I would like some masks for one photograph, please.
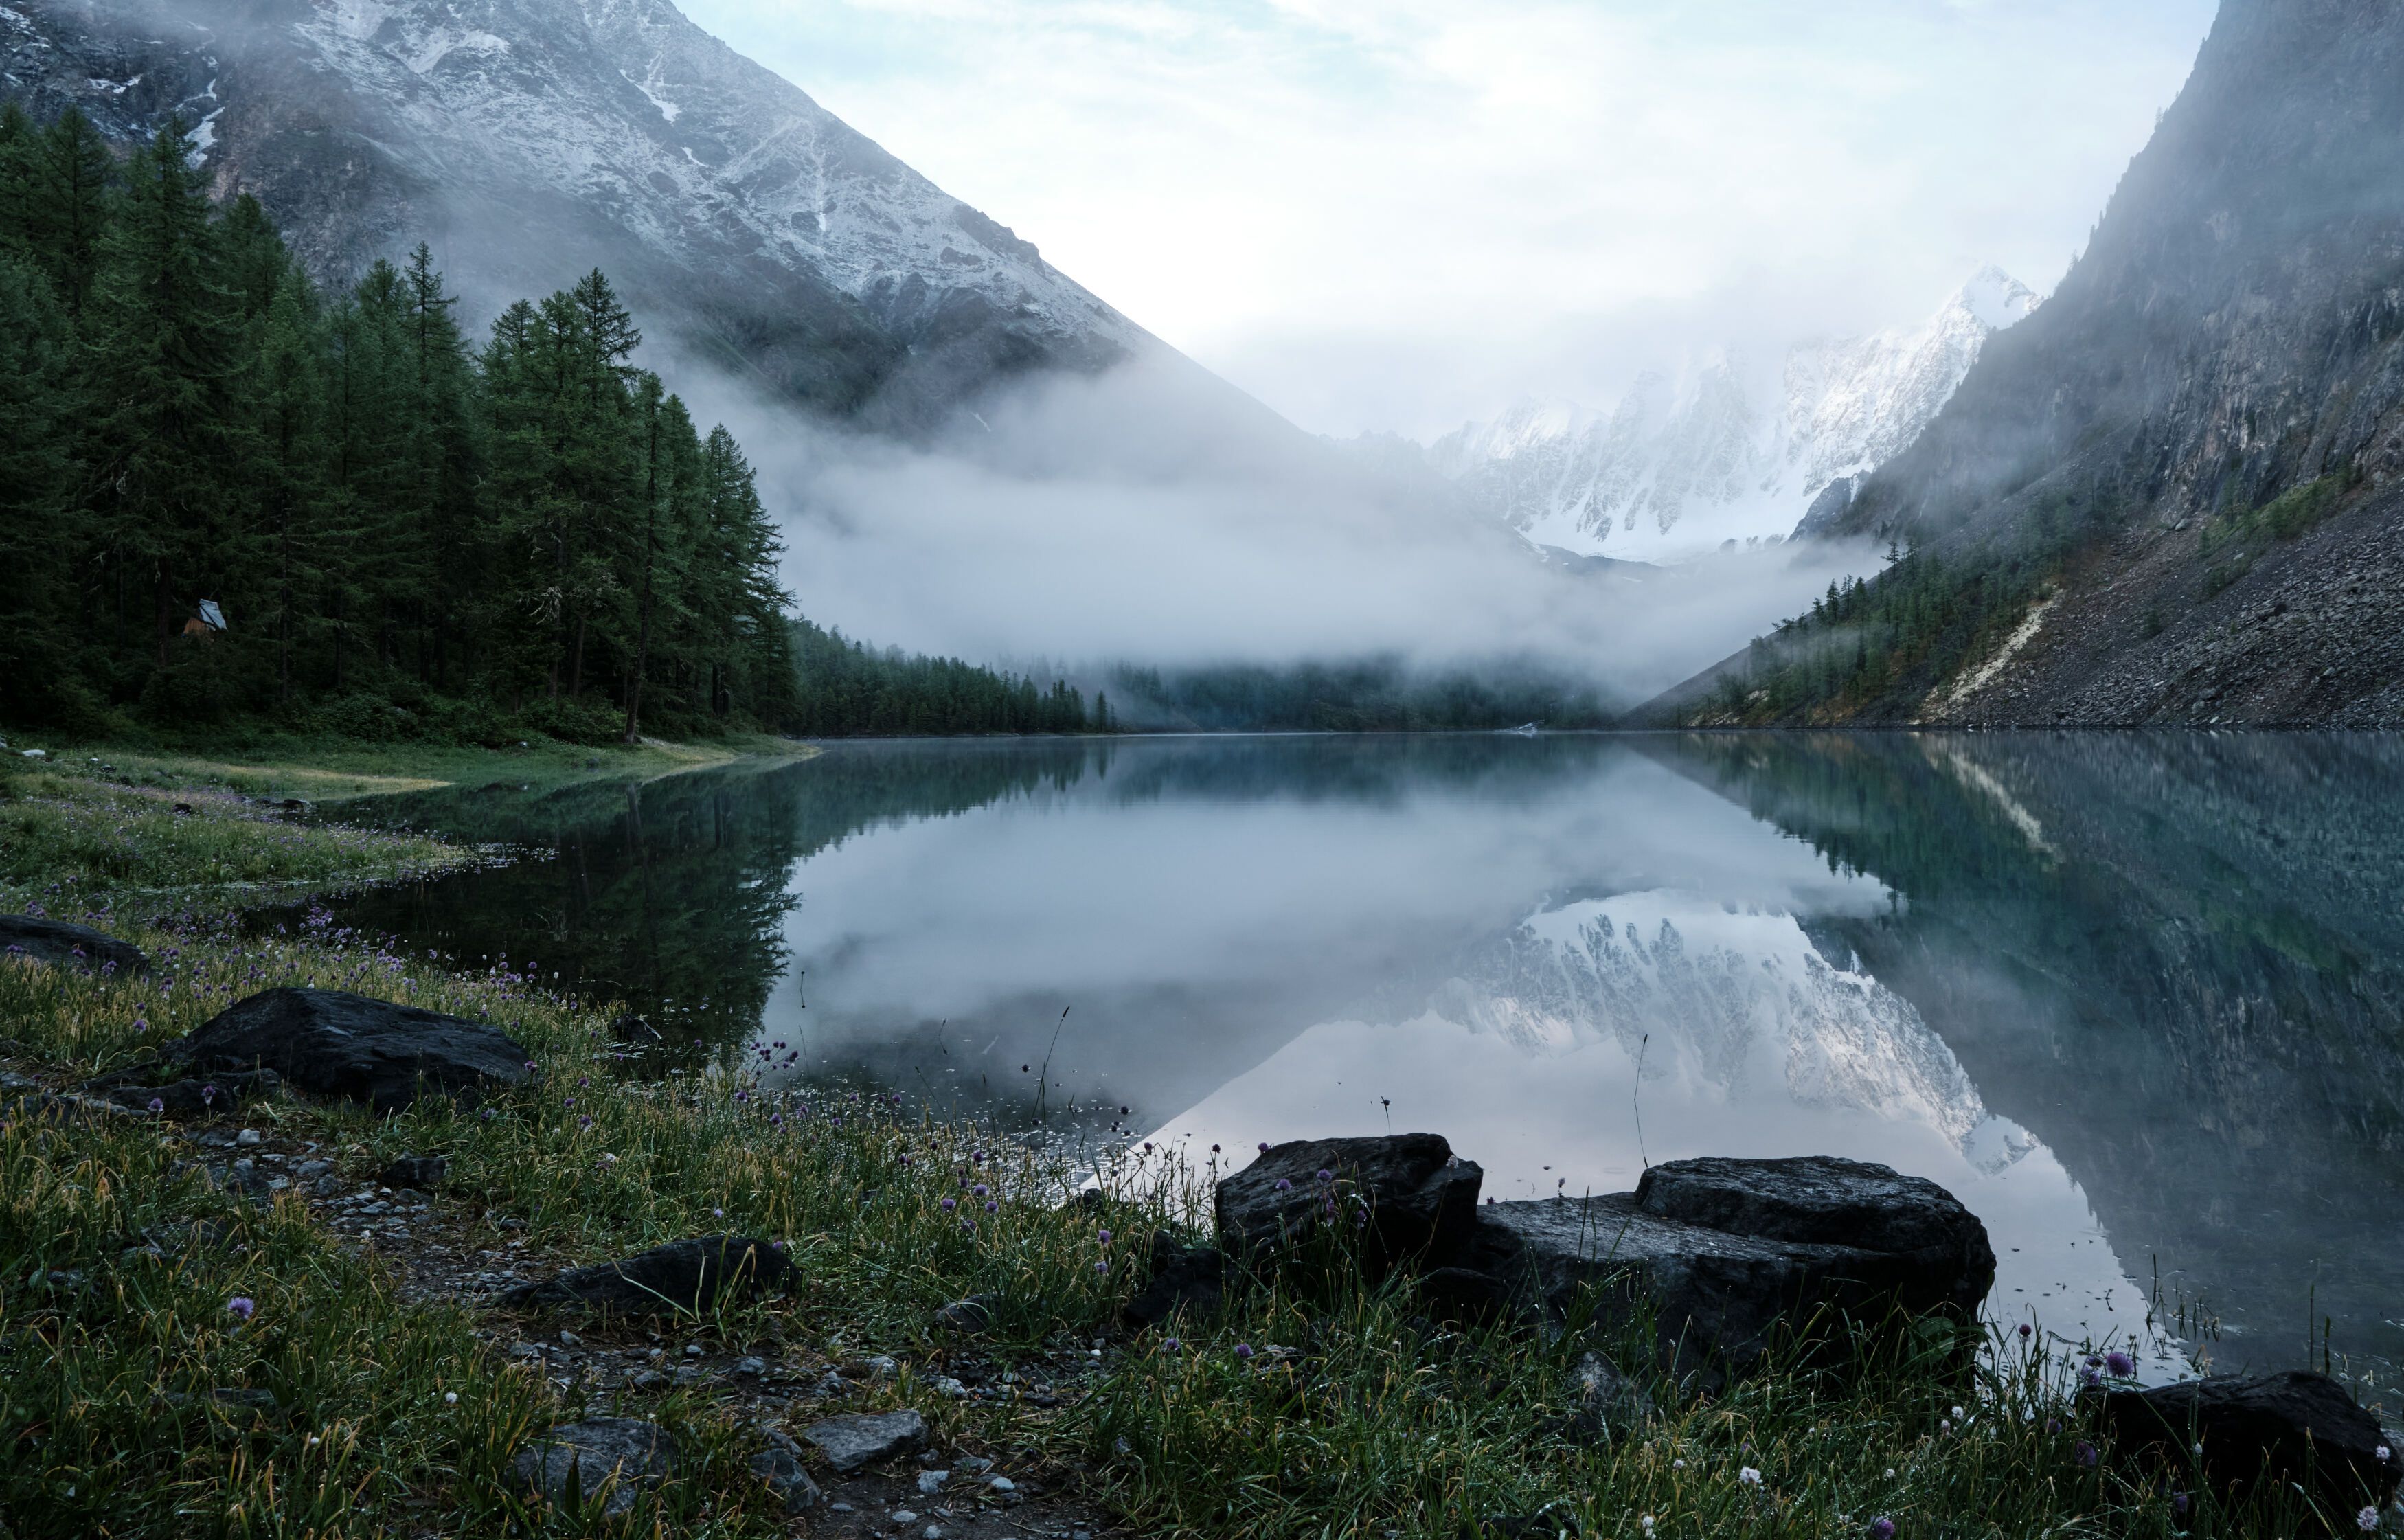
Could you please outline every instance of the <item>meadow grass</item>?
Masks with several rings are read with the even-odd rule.
[[[2289,1491],[2234,1509],[2093,1454],[2060,1345],[2008,1337],[1966,1373],[1896,1353],[1841,1379],[1790,1365],[1698,1397],[1653,1377],[1658,1415],[1615,1440],[1572,1437],[1573,1365],[1596,1347],[1632,1369],[1651,1363],[1649,1344],[1572,1319],[1553,1332],[1432,1324],[1405,1282],[1367,1281],[1336,1241],[1311,1265],[1237,1283],[1223,1315],[1130,1335],[1113,1326],[1158,1229],[1197,1239],[1210,1174],[1145,1147],[1085,1150],[918,1112],[871,1087],[770,1088],[790,1054],[772,1042],[659,1078],[620,1052],[605,1008],[559,998],[530,974],[397,952],[319,914],[282,931],[118,915],[154,960],[149,975],[110,977],[0,959],[0,1056],[52,1086],[132,1065],[240,998],[282,984],[346,988],[494,1023],[525,1047],[535,1078],[472,1109],[429,1100],[395,1118],[287,1099],[246,1108],[244,1122],[315,1143],[346,1180],[366,1180],[399,1154],[444,1152],[453,1203],[494,1238],[562,1263],[607,1258],[671,1239],[726,1231],[781,1242],[801,1279],[787,1296],[681,1323],[684,1337],[796,1364],[891,1354],[902,1365],[843,1408],[918,1406],[940,1444],[1001,1455],[1114,1511],[1137,1533],[1204,1536],[2150,1536],[2353,1533],[2353,1513],[2313,1515]],[[704,1386],[648,1395],[562,1386],[502,1356],[518,1332],[556,1329],[461,1299],[410,1302],[382,1262],[341,1239],[290,1191],[261,1204],[209,1184],[193,1146],[155,1122],[24,1101],[0,1115],[0,1513],[16,1536],[294,1536],[632,1533],[719,1537],[789,1532],[743,1463],[758,1435]],[[505,1480],[511,1450],[549,1423],[603,1412],[659,1418],[685,1450],[678,1475],[621,1524],[524,1505]],[[1062,1393],[1043,1399],[948,1395],[938,1376],[974,1363]],[[991,1300],[992,1328],[971,1344],[935,1332],[932,1312],[971,1295]],[[1086,1180],[1102,1200],[1063,1203]]]

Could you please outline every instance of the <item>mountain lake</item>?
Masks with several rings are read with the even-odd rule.
[[[1206,1169],[1281,1139],[1425,1129],[1445,1134],[1502,1197],[1630,1188],[1649,1160],[1825,1153],[1879,1161],[1942,1183],[1985,1220],[2000,1261],[1989,1315],[2076,1343],[2135,1345],[2155,1379],[2198,1355],[2216,1368],[2322,1366],[2386,1381],[2404,1358],[2404,738],[2381,735],[1871,734],[1160,737],[835,742],[813,758],[534,794],[505,785],[384,801],[380,819],[521,847],[519,862],[341,900],[341,919],[466,959],[506,957],[590,995],[622,1000],[668,1033],[671,1061],[748,1063],[766,1080],[875,1087],[1060,1139],[1161,1142]]]

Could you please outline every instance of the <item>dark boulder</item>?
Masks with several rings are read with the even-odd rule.
[[[1181,1315],[1198,1322],[1216,1314],[1223,1302],[1224,1257],[1215,1246],[1184,1246],[1166,1230],[1155,1234],[1151,1251],[1149,1281],[1123,1307],[1122,1319],[1128,1326],[1139,1329],[1158,1325]]]
[[[1372,1265],[1391,1265],[1416,1258],[1441,1265],[1451,1260],[1475,1228],[1482,1170],[1475,1163],[1457,1159],[1442,1136],[1418,1133],[1394,1136],[1289,1141],[1265,1151],[1251,1165],[1219,1182],[1215,1196],[1216,1221],[1222,1242],[1239,1254],[1297,1243],[1326,1225],[1362,1230]]]
[[[79,967],[90,971],[127,974],[147,973],[147,959],[138,947],[105,932],[83,926],[21,915],[0,915],[0,958],[14,957],[54,965]]]
[[[385,1165],[379,1174],[379,1184],[396,1189],[411,1189],[429,1192],[439,1188],[448,1177],[448,1157],[439,1154],[417,1154],[398,1157]]]
[[[341,991],[285,987],[245,998],[162,1050],[162,1057],[197,1072],[227,1072],[262,1067],[274,1070],[299,1090],[358,1101],[386,1113],[407,1107],[424,1090],[472,1100],[490,1089],[524,1085],[531,1077],[525,1050],[496,1028],[435,1012]]]
[[[906,1409],[888,1413],[850,1415],[823,1421],[804,1430],[803,1437],[820,1449],[838,1472],[848,1476],[879,1460],[917,1449],[926,1442],[926,1424],[921,1413]]]
[[[619,1260],[574,1269],[504,1292],[497,1303],[515,1308],[576,1305],[632,1315],[705,1312],[723,1296],[749,1297],[790,1283],[798,1273],[785,1254],[766,1240],[728,1236],[711,1236],[674,1242]]]
[[[610,1418],[554,1426],[542,1437],[517,1451],[512,1466],[519,1487],[532,1494],[564,1505],[573,1493],[580,1509],[615,1518],[632,1509],[642,1491],[656,1487],[673,1472],[677,1451],[669,1434],[658,1424],[645,1420]]]
[[[2202,1480],[2217,1491],[2242,1493],[2266,1479],[2276,1487],[2301,1484],[2324,1507],[2351,1515],[2364,1505],[2383,1506],[2396,1495],[2399,1463],[2375,1416],[2359,1407],[2341,1384],[2327,1376],[2299,1370],[2261,1376],[2209,1378],[2145,1390],[2113,1389],[2085,1393],[2117,1455],[2184,1471],[2195,1468],[2200,1443]]]
[[[1769,1160],[1703,1157],[1650,1167],[1640,1180],[1634,1198],[1647,1213],[1729,1234],[1809,1244],[1838,1246],[1908,1262],[1918,1281],[1904,1303],[1914,1314],[1947,1307],[1964,1321],[1974,1321],[1994,1277],[1996,1261],[1983,1224],[1944,1188],[1925,1179],[1902,1175],[1882,1165],[1829,1156],[1805,1156]]]
[[[1754,1365],[1784,1334],[1836,1325],[1838,1318],[1877,1327],[1937,1316],[1964,1328],[1949,1335],[1958,1351],[1973,1343],[1976,1310],[1993,1280],[1994,1259],[1982,1225],[1940,1186],[1880,1166],[1824,1156],[1783,1160],[1705,1160],[1652,1168],[1635,1194],[1512,1202],[1484,1207],[1463,1263],[1507,1281],[1523,1306],[1559,1315],[1586,1289],[1596,1290],[1605,1326],[1642,1317],[1652,1321],[1667,1368],[1707,1388]]]

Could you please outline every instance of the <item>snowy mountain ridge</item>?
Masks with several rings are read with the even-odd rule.
[[[1740,352],[1716,352],[1682,380],[1650,371],[1607,413],[1562,401],[1524,399],[1491,422],[1467,424],[1428,447],[1428,463],[1539,548],[1642,561],[1684,560],[1726,545],[1773,543],[1796,532],[1824,494],[1839,508],[1858,478],[1908,446],[1950,396],[1990,336],[2030,314],[2038,297],[1991,265],[1973,274],[1925,324],[1860,337],[1805,341],[1788,349],[1775,383],[1758,376]]]
[[[256,193],[322,281],[337,283],[425,238],[477,309],[562,283],[597,263],[678,343],[839,412],[880,399],[894,417],[924,421],[997,379],[1044,367],[1090,370],[1160,343],[1042,259],[1035,246],[911,169],[787,81],[705,32],[664,0],[17,0],[0,14],[0,77],[41,117],[75,103],[120,141],[150,132],[172,112],[203,128],[198,135],[218,195]]]

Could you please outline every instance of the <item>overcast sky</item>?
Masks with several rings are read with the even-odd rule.
[[[1635,370],[1724,342],[1764,350],[1812,332],[1848,332],[1921,319],[1978,263],[1992,260],[2043,291],[2060,278],[2121,171],[2186,77],[2215,0],[679,0],[692,19],[784,76],[924,174],[1038,244],[1049,259],[1162,337],[1310,429],[1338,433],[1387,427],[1427,437],[1530,393],[1607,405]]]

